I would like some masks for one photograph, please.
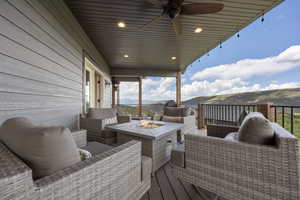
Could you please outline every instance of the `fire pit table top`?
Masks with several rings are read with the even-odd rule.
[[[152,140],[158,139],[168,134],[180,129],[184,126],[182,123],[176,123],[157,121],[146,120],[138,121],[133,120],[131,121],[126,123],[111,125],[106,126],[107,129],[120,133],[137,136],[140,137],[150,139],[154,139]]]

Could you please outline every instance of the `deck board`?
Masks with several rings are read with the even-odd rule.
[[[171,167],[169,163],[167,164],[155,172],[155,176],[152,177],[150,190],[140,199],[143,200],[216,200],[216,195],[209,192],[200,188],[197,188],[191,184],[178,179],[172,174]],[[224,199],[220,198],[217,198],[219,200]]]
[[[184,187],[183,186],[176,177],[173,176],[172,173],[170,165],[165,165],[164,168],[164,170],[167,176],[171,186],[172,187],[177,198],[177,199],[184,200],[191,200],[191,199],[185,191]]]
[[[171,185],[168,179],[166,174],[163,169],[163,166],[161,169],[156,172],[156,174],[159,186],[160,186],[163,197],[164,200],[176,200],[176,196],[175,195],[174,190]]]

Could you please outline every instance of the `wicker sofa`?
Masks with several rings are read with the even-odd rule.
[[[184,162],[182,166],[173,164],[173,173],[179,178],[216,194],[226,199],[239,200],[300,200],[300,171],[299,154],[298,139],[279,125],[272,123],[275,133],[275,146],[249,144],[233,140],[227,140],[222,138],[196,135],[197,134],[188,134],[185,138],[185,148],[182,155]]]
[[[116,133],[114,133],[110,131],[105,129],[105,126],[110,124],[121,123],[129,122],[131,117],[127,116],[123,116],[119,115],[117,109],[115,108],[90,108],[87,114],[80,117],[80,128],[82,129],[86,129],[87,131],[87,140],[90,141],[97,141],[102,143],[111,145],[116,143]]]
[[[141,155],[141,143],[136,141],[132,141],[125,144],[81,162],[53,174],[37,180],[33,180],[31,169],[8,149],[4,144],[0,142],[0,200],[46,200],[50,199],[63,200],[75,200],[73,199],[84,200],[88,199],[91,200],[97,199],[106,200],[138,200],[142,197],[144,193],[150,189],[151,181],[151,159]],[[82,139],[84,136],[84,130],[73,134],[76,143],[83,147]]]

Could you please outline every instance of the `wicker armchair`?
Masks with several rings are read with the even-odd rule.
[[[76,164],[70,167],[57,172],[52,175],[36,180],[32,180],[32,172],[30,168],[11,152],[8,149],[4,144],[0,142],[0,199],[3,200],[55,200],[92,200],[96,199],[107,200],[138,200],[142,197],[144,193],[150,189],[151,179],[151,159],[141,155],[141,143],[136,141],[135,140],[93,157],[85,161]]]
[[[80,128],[82,129],[86,129],[87,131],[87,137],[88,141],[96,141],[102,143],[111,145],[116,143],[116,133],[114,133],[104,128],[107,124],[108,125],[116,123],[125,123],[130,121],[130,117],[128,116],[124,116],[118,115],[117,110],[118,109],[110,108],[90,108],[87,114],[88,115],[82,116],[80,118]]]
[[[173,165],[173,173],[179,178],[216,194],[226,199],[239,200],[300,200],[300,173],[299,156],[298,139],[277,124],[272,124],[275,131],[276,146],[258,145],[253,145],[237,141],[227,140],[215,137],[203,136],[192,134],[186,135],[185,140],[184,167]]]
[[[183,142],[184,140],[184,135],[188,133],[192,133],[196,131],[196,118],[195,114],[193,110],[189,108],[179,107],[171,107],[176,111],[173,113],[169,112],[171,111],[166,112],[166,108],[171,108],[169,107],[165,107],[164,110],[164,115],[160,117],[162,121],[166,121],[164,117],[167,116],[168,119],[167,122],[172,122],[183,123],[184,125],[182,129],[178,131],[177,135],[177,139],[179,142]],[[186,109],[188,109],[188,115],[183,114],[181,113],[183,108]],[[178,109],[178,111],[175,110]]]

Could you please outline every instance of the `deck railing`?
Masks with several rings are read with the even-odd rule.
[[[218,124],[231,125],[235,125],[239,120],[240,115],[245,111],[249,112],[253,112],[256,111],[256,105],[252,104],[235,105],[223,104],[204,104],[204,113],[205,125],[210,124]]]
[[[239,118],[243,111],[251,112],[258,111],[258,106],[254,104],[243,104],[239,105],[235,104],[199,104],[198,112],[201,112],[203,116],[198,115],[198,120],[203,120],[203,123],[197,123],[205,126],[210,124],[231,125],[238,125]],[[272,121],[278,123],[292,133],[300,137],[300,106],[275,105],[270,105],[270,110],[268,118]]]
[[[272,111],[273,121],[280,124],[280,125],[288,130],[293,134],[300,136],[300,106],[296,106],[278,105],[272,105],[271,107]]]

